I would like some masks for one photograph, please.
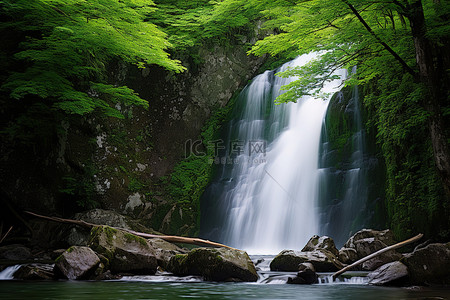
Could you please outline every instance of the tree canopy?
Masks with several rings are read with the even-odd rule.
[[[18,0],[16,1],[0,1],[2,18],[6,20],[0,27],[3,36],[20,44],[12,45],[14,57],[17,61],[9,61],[10,72],[1,88],[8,93],[11,99],[20,100],[29,97],[40,99],[45,99],[44,104],[52,109],[58,109],[70,114],[82,115],[99,109],[109,116],[122,117],[119,111],[114,108],[114,103],[119,103],[148,106],[148,102],[142,99],[132,90],[123,86],[116,86],[108,83],[107,65],[116,59],[142,67],[153,63],[174,72],[182,72],[184,68],[179,61],[170,59],[166,50],[172,46],[167,40],[167,35],[145,19],[156,10],[153,1],[135,0],[116,1],[112,0],[79,1],[75,0]],[[44,103],[36,100],[33,105]]]

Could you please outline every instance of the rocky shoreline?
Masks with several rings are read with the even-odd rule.
[[[80,280],[107,280],[136,275],[153,275],[158,271],[168,272],[176,276],[201,276],[205,281],[226,282],[257,282],[259,277],[255,265],[246,252],[237,249],[219,248],[201,248],[186,249],[158,238],[147,239],[113,228],[114,224],[95,227],[89,232],[84,232],[72,227],[64,237],[65,241],[70,241],[70,247],[63,249],[49,249],[36,252],[21,244],[0,245],[0,261],[4,266],[16,264],[22,265],[14,274],[14,279],[31,280],[53,280],[57,279]],[[285,278],[287,284],[311,284],[318,283],[318,273],[327,272],[334,272],[364,257],[396,242],[390,229],[382,231],[363,229],[352,236],[341,249],[337,249],[332,238],[324,236],[313,236],[301,250],[286,249],[280,252],[270,263],[270,271],[297,272],[297,276]],[[367,276],[369,284],[389,286],[434,285],[450,285],[450,243],[425,243],[417,246],[411,253],[402,253],[392,250],[363,263],[356,270],[370,272]],[[110,212],[97,210],[84,216],[98,215],[103,222]],[[117,215],[114,220],[118,221],[122,227],[129,226]],[[91,217],[90,222],[95,222]]]

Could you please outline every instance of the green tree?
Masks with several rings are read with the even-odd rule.
[[[44,105],[51,110],[59,110],[69,114],[83,115],[99,109],[108,116],[123,117],[119,111],[114,108],[114,103],[148,106],[148,102],[142,99],[132,90],[123,86],[116,86],[109,83],[108,64],[118,60],[142,67],[153,63],[174,72],[180,72],[184,70],[179,61],[171,60],[166,50],[171,46],[166,35],[153,24],[146,21],[147,16],[156,10],[152,1],[138,0],[95,0],[89,1],[67,0],[22,0],[8,1],[0,1],[2,19],[7,21],[0,25],[1,35],[14,42],[3,50],[2,56],[7,58],[13,56],[6,65],[7,75],[1,88],[11,100],[20,101],[32,100],[30,106]]]

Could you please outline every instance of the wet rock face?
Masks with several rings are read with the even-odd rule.
[[[193,275],[203,276],[205,280],[218,281],[234,281],[255,282],[258,278],[255,267],[246,252],[239,250],[221,248],[217,249],[211,248],[198,248],[191,251],[187,254],[179,255],[175,255],[170,261],[169,270],[175,274],[180,276]]]
[[[398,261],[395,261],[390,263],[383,265],[372,272],[368,276],[369,280],[369,284],[375,285],[396,286],[402,286],[408,283],[408,268],[402,263]]]
[[[143,238],[106,226],[102,226],[92,229],[91,236],[90,247],[100,254],[106,257],[109,264],[109,269],[114,273],[152,274],[156,273],[157,265],[157,261],[154,248]]]
[[[298,271],[299,265],[303,263],[308,262],[312,264],[317,272],[332,272],[337,271],[342,267],[342,263],[340,263],[335,255],[330,252],[326,250],[320,250],[304,252],[303,251],[287,250],[283,250],[273,259],[270,265],[270,269],[273,271],[289,271],[291,272]]]
[[[450,285],[450,243],[443,244],[439,243],[434,244],[431,244],[423,248],[418,249],[411,253],[405,255],[405,256],[401,261],[407,266],[412,284],[420,285],[441,284]]]
[[[100,262],[100,260],[93,250],[88,247],[73,246],[64,252],[56,261],[54,269],[55,274],[59,277],[65,278],[73,280],[82,279],[87,279],[94,273],[96,268]]]

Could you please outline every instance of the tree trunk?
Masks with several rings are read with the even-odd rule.
[[[430,115],[428,119],[428,124],[433,150],[435,164],[442,180],[445,191],[450,198],[450,159],[445,127],[442,114],[441,105],[446,99],[446,76],[445,72],[440,72],[435,65],[433,50],[433,45],[426,36],[426,27],[422,1],[415,1],[409,8],[408,15],[415,47],[416,57],[416,61],[419,69],[418,80],[425,85],[428,91],[423,100],[423,106]]]

